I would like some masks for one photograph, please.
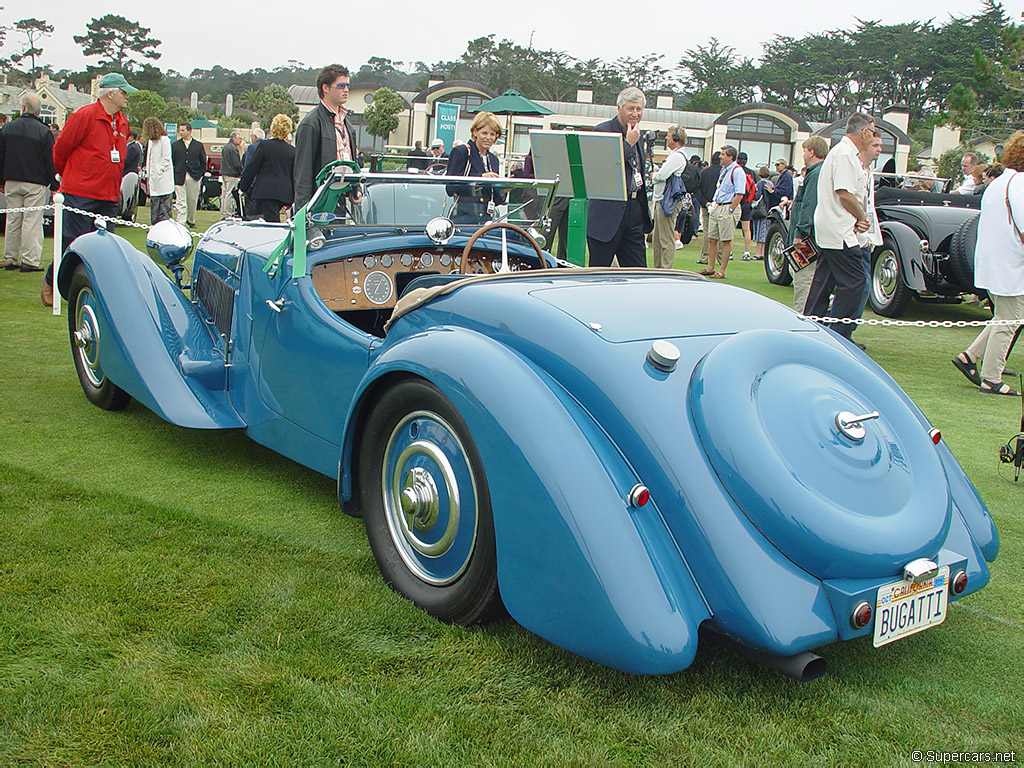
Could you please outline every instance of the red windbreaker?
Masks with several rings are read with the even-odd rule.
[[[119,111],[113,116],[109,115],[100,102],[96,102],[78,110],[68,117],[65,126],[56,139],[53,151],[55,169],[61,176],[60,191],[69,194],[98,200],[118,201],[129,130],[128,119]],[[119,162],[112,161],[110,152],[117,149]]]

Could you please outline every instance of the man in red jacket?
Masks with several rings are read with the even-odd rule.
[[[97,101],[74,112],[67,120],[55,143],[53,151],[55,169],[61,178],[60,190],[64,195],[64,206],[116,218],[130,123],[121,111],[127,106],[127,95],[136,91],[121,74],[111,73],[102,77],[98,84]],[[66,252],[72,241],[80,235],[93,231],[97,227],[94,218],[65,209],[63,215],[62,252]],[[52,306],[53,296],[52,263],[45,275],[41,296],[44,305]]]

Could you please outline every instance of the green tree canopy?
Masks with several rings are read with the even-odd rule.
[[[25,36],[26,40],[25,44],[21,51],[11,56],[12,63],[16,64],[27,58],[30,62],[30,67],[28,72],[29,78],[35,77],[38,72],[36,65],[36,58],[42,54],[43,50],[38,43],[42,38],[51,36],[55,27],[45,21],[33,18],[26,18],[16,22],[13,28]]]
[[[74,36],[75,42],[83,46],[82,52],[86,57],[99,56],[100,67],[110,67],[120,70],[135,71],[141,67],[140,58],[155,60],[162,56],[156,49],[162,41],[149,37],[150,29],[116,14],[107,14],[100,18],[93,18],[86,26],[87,34]]]
[[[403,109],[403,101],[395,92],[385,86],[374,91],[372,103],[364,111],[363,116],[367,123],[367,130],[372,135],[385,138],[398,127],[399,123],[398,113]]]

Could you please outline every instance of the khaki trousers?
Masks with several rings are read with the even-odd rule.
[[[815,261],[805,267],[801,270],[793,273],[793,282],[794,294],[793,307],[795,311],[803,313],[810,287],[812,281],[816,270],[817,262]]]
[[[237,215],[235,208],[235,204],[233,192],[237,186],[239,181],[239,177],[232,177],[222,176],[222,186],[220,194],[220,212],[223,219],[234,217]]]
[[[654,204],[654,227],[652,241],[653,254],[652,263],[653,268],[672,269],[674,264],[676,235],[674,228],[675,222],[682,205],[682,199],[676,205],[671,216],[664,216],[660,201]]]
[[[4,256],[13,262],[28,266],[39,266],[43,245],[43,210],[24,212],[11,212],[7,213],[4,246]],[[49,203],[46,186],[23,181],[6,181],[6,190],[7,208],[15,208],[41,206]]]
[[[708,208],[706,205],[701,207],[700,212],[702,235],[700,262],[707,263],[709,254],[708,232],[709,228],[709,215]]]
[[[993,382],[1001,382],[1008,348],[1017,326],[1007,325],[999,326],[985,326],[966,352],[974,359],[982,359],[981,378]],[[990,292],[994,307],[993,320],[1012,320],[1024,317],[1024,295],[1012,296],[998,296]]]
[[[180,223],[194,227],[196,223],[196,214],[197,204],[200,188],[200,180],[194,179],[186,173],[184,185],[175,185],[175,218]]]

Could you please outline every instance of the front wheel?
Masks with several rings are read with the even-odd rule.
[[[96,406],[106,410],[115,411],[124,409],[130,401],[130,395],[118,387],[106,377],[100,365],[100,349],[104,341],[98,317],[99,307],[86,267],[80,263],[74,271],[70,286],[68,320],[72,354],[79,380],[87,399]]]
[[[907,286],[903,275],[899,251],[893,239],[884,235],[883,245],[874,251],[870,281],[869,301],[872,309],[877,315],[893,318],[901,316],[909,305],[914,292]]]
[[[464,420],[445,396],[430,383],[420,380],[408,380],[386,391],[373,408],[366,422],[359,467],[364,519],[370,546],[382,576],[395,590],[441,621],[464,625],[484,622],[500,612],[494,532],[488,487],[482,463]]]
[[[786,256],[783,252],[786,247],[786,232],[780,223],[772,220],[766,235],[764,266],[767,279],[772,285],[789,286],[793,280]]]

